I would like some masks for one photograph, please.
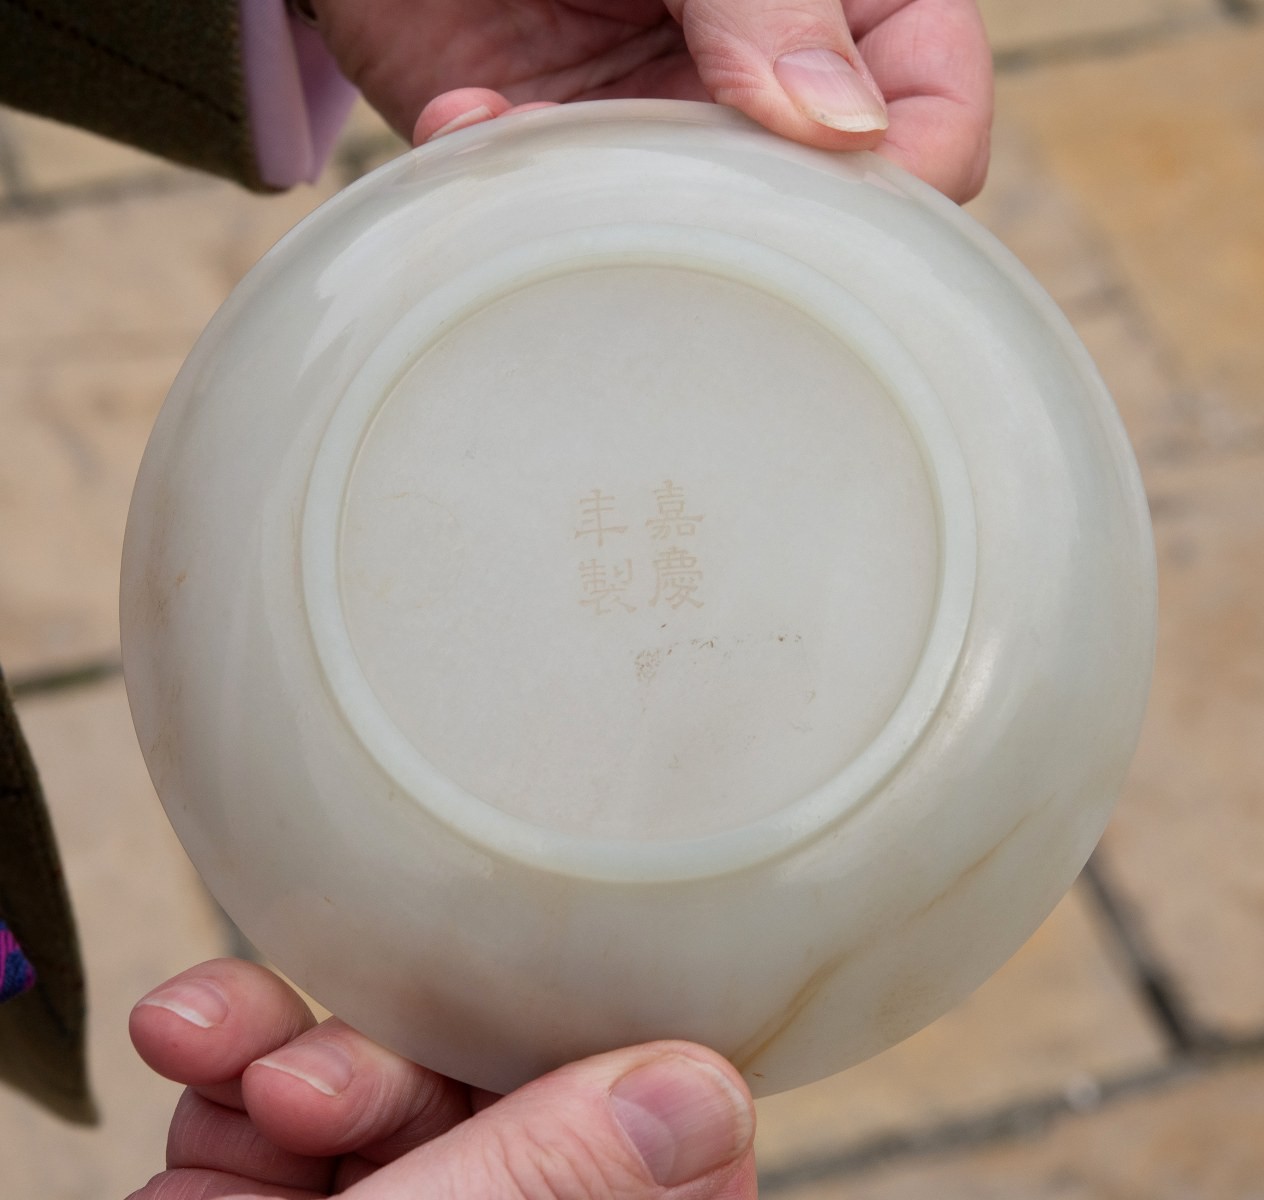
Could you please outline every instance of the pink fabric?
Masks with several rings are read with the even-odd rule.
[[[278,189],[316,180],[326,162],[357,93],[341,74],[316,31],[290,15],[284,0],[239,0],[246,88],[258,168],[263,182]]]

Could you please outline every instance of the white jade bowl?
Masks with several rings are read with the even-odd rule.
[[[1151,668],[1156,592],[1144,493],[1120,421],[1087,355],[1054,305],[1007,252],[950,202],[873,155],[831,155],[779,140],[712,105],[611,101],[525,114],[455,134],[393,162],[324,205],[260,262],[217,314],[174,385],[143,462],[127,532],[122,608],[126,677],[141,745],[171,821],[216,898],[269,959],[333,1011],[391,1048],[478,1086],[502,1091],[576,1056],[657,1037],[694,1038],[729,1056],[760,1094],[819,1079],[897,1042],[967,995],[1030,934],[1068,887],[1100,835],[1135,745]]]

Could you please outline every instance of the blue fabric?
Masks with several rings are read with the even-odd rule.
[[[29,990],[35,983],[35,970],[5,923],[0,920],[0,1004]]]

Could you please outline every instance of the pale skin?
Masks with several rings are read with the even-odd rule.
[[[225,1197],[307,1199],[338,1194],[361,1200],[751,1200],[756,1196],[752,1101],[736,1071],[712,1051],[685,1043],[659,1043],[616,1051],[562,1069],[503,1099],[468,1088],[386,1051],[334,1019],[318,1025],[299,996],[275,976],[251,964],[221,960],[192,969],[151,993],[132,1013],[131,1033],[139,1053],[154,1070],[187,1086],[169,1129],[168,1167],[130,1200],[210,1200]],[[992,103],[991,57],[973,0],[585,0],[311,0],[318,28],[350,79],[402,134],[417,143],[524,108],[573,100],[637,96],[718,101],[738,109],[781,136],[830,150],[873,149],[962,203],[980,190],[987,170]]]
[[[612,1052],[563,1068],[502,1099],[449,1080],[378,1047],[336,1019],[317,1024],[302,999],[281,980],[255,964],[219,959],[187,971],[143,998],[131,1014],[131,1037],[142,1058],[156,1071],[187,1086],[170,1123],[166,1169],[128,1200],[208,1200],[225,1197],[310,1199],[342,1194],[353,1200],[734,1200],[756,1197],[752,1102],[738,1074],[720,1056],[689,1043],[663,1042]],[[629,1081],[635,1101],[630,1127],[626,1118]],[[668,1124],[675,1130],[665,1145],[659,1135]]]
[[[319,28],[346,73],[401,134],[420,142],[440,131],[498,116],[525,104],[614,97],[709,99],[735,107],[782,136],[831,150],[872,148],[962,203],[977,193],[986,177],[992,109],[991,56],[974,0],[749,0],[312,0]],[[796,75],[801,85],[813,51],[837,54],[862,80],[851,99],[824,74],[825,98],[787,89],[784,56],[809,52]]]

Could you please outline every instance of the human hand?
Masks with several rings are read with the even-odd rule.
[[[225,1197],[298,1200],[342,1194],[353,1200],[548,1200],[563,1196],[570,1200],[753,1200],[756,1193],[751,1100],[735,1071],[717,1055],[689,1043],[667,1042],[604,1054],[559,1070],[504,1098],[477,1091],[399,1058],[333,1019],[318,1025],[296,992],[261,966],[219,959],[187,971],[144,997],[132,1012],[131,1035],[138,1051],[154,1071],[188,1085],[173,1115],[168,1142],[168,1167],[128,1200],[208,1200]]]
[[[402,135],[420,141],[534,103],[618,97],[711,99],[737,108],[780,135],[829,150],[872,148],[961,202],[978,193],[986,174],[992,102],[991,56],[974,0],[797,0],[792,5],[765,0],[309,0],[324,38],[349,78]]]

